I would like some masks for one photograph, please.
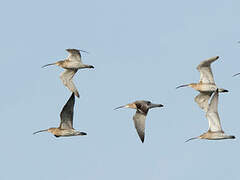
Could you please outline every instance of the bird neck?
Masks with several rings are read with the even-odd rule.
[[[62,60],[57,62],[56,61],[56,65],[62,67],[64,66],[66,62]]]
[[[190,82],[189,87],[195,88],[199,85],[196,83],[191,83]]]

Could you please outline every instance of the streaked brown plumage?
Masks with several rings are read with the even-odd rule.
[[[195,101],[199,106],[202,109],[206,112],[207,112],[208,106],[208,102],[213,92],[217,90],[215,89],[218,89],[219,92],[228,92],[228,90],[220,88],[217,88],[217,87],[215,83],[211,68],[211,63],[215,61],[219,58],[219,56],[215,56],[215,57],[210,58],[201,62],[197,67],[197,69],[200,73],[200,79],[199,83],[192,83],[184,85],[179,86],[176,88],[185,87],[191,87],[196,90],[200,92],[195,98]]]
[[[79,93],[72,80],[73,77],[78,70],[78,69],[91,68],[95,68],[91,65],[86,65],[82,63],[80,51],[81,51],[83,50],[71,49],[66,49],[67,52],[69,52],[69,56],[64,60],[58,61],[54,63],[48,64],[41,67],[45,67],[51,65],[56,65],[61,67],[65,69],[65,70],[62,74],[61,72],[60,78],[65,86],[78,97],[80,97],[79,94]],[[87,51],[82,51],[84,52],[86,52]]]
[[[55,137],[68,136],[80,136],[87,135],[87,133],[78,131],[73,128],[73,117],[74,111],[75,97],[73,92],[71,96],[65,105],[64,106],[60,114],[61,122],[60,121],[60,126],[57,128],[51,128],[43,130],[38,131],[33,133],[34,134],[41,132],[47,131],[48,132],[52,133]]]
[[[209,130],[201,135],[197,137],[191,138],[186,141],[187,142],[194,139],[203,139],[214,140],[231,139],[235,139],[235,136],[230,135],[226,135],[222,129],[218,112],[218,101],[219,95],[218,90],[216,90],[212,97],[211,101],[210,102],[208,110],[206,113],[206,118],[208,119],[209,125]]]

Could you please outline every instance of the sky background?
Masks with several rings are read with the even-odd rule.
[[[91,180],[121,180],[125,179],[152,180],[185,180],[190,179],[199,180],[206,179],[239,180],[239,164],[240,160],[239,149],[240,128],[239,109],[240,76],[232,78],[233,74],[240,72],[240,44],[237,43],[240,38],[240,10],[240,1],[227,0],[177,1],[150,0],[116,1],[104,0],[72,1],[25,1],[0,1],[0,40],[1,58],[0,62],[1,90],[0,112],[1,116],[0,180],[13,180],[20,179],[49,180],[53,179],[64,180],[78,179]],[[224,131],[228,134],[235,135],[237,139],[218,141],[195,140],[188,143],[183,142],[188,138],[200,135],[208,130],[208,123],[204,113],[194,102],[194,98],[198,93],[191,88],[175,89],[178,85],[199,81],[199,73],[195,68],[203,60],[216,55],[220,56],[219,60],[211,64],[217,86],[230,90],[229,93],[220,94],[219,103],[219,113]],[[47,133],[32,135],[34,131],[59,126],[59,113],[71,94],[58,77],[64,69],[54,66],[42,69],[42,65],[64,59],[68,55],[65,48],[75,48],[87,50],[91,54],[83,54],[83,63],[94,65],[95,69],[80,70],[73,79],[81,97],[75,101],[74,128],[87,132],[87,136],[80,137],[56,138],[51,134]],[[112,110],[116,107],[142,99],[163,104],[165,108],[156,108],[149,111],[146,123],[145,142],[142,144],[135,130],[132,117],[136,111],[130,109]]]

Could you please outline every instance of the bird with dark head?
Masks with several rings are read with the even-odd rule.
[[[132,103],[115,108],[116,111],[116,109],[125,108],[129,108],[136,109],[136,112],[134,116],[133,117],[135,127],[140,138],[143,144],[144,141],[145,135],[145,122],[147,114],[149,110],[149,109],[159,107],[163,107],[163,105],[161,104],[154,104],[149,101],[141,100],[140,101],[136,101]]]

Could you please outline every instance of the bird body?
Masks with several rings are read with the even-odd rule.
[[[208,102],[213,92],[214,92],[218,89],[218,92],[228,92],[228,90],[222,88],[218,88],[216,85],[214,79],[211,68],[211,63],[215,61],[219,58],[219,56],[215,56],[215,57],[210,58],[201,62],[197,67],[197,69],[200,73],[200,79],[199,83],[192,83],[178,86],[177,88],[184,87],[190,87],[200,92],[195,98],[195,101],[199,106],[202,109],[206,112],[207,112],[208,106]]]
[[[191,138],[186,141],[186,142],[194,139],[204,139],[213,140],[230,139],[235,139],[235,136],[225,134],[221,127],[220,118],[218,112],[218,103],[219,93],[217,89],[214,93],[209,105],[209,107],[206,113],[206,118],[208,119],[209,127],[208,131],[197,137]]]
[[[56,62],[56,65],[65,69],[74,69],[72,70],[78,69],[76,70],[80,69],[89,68],[93,68],[93,67],[92,65],[88,65],[84,64],[81,62],[75,61],[71,61],[68,59],[65,60]]]
[[[86,135],[86,133],[78,131],[72,128],[73,129],[69,129],[53,128],[49,128],[48,131],[49,132],[53,134],[54,134],[55,137],[62,137],[75,136],[79,136]]]
[[[199,136],[199,139],[215,140],[231,139],[235,139],[235,136],[225,134],[223,131],[215,132],[214,132],[209,131]]]
[[[80,97],[77,89],[74,84],[72,80],[73,77],[79,69],[90,68],[95,68],[91,65],[87,65],[82,63],[80,51],[82,51],[83,50],[71,49],[66,49],[67,52],[69,52],[69,56],[64,60],[58,61],[54,63],[44,65],[44,66],[41,67],[46,67],[52,65],[56,65],[65,69],[65,70],[62,74],[61,72],[60,78],[65,86],[78,97]]]
[[[147,114],[149,110],[149,109],[157,107],[163,107],[163,105],[161,104],[154,104],[149,101],[142,100],[140,101],[136,101],[132,103],[122,106],[115,108],[116,109],[122,108],[124,107],[129,108],[136,109],[136,112],[134,116],[133,117],[135,127],[140,138],[143,144],[145,136],[145,123]]]
[[[217,87],[214,83],[192,83],[187,86],[191,87],[196,90],[203,93],[206,92],[212,92],[216,91]]]
[[[60,126],[57,128],[50,128],[43,130],[38,131],[33,133],[34,134],[41,132],[45,132],[46,131],[53,134],[55,137],[59,137],[76,136],[80,136],[87,135],[87,133],[78,131],[73,128],[73,113],[74,109],[75,99],[74,93],[73,92],[71,96],[65,105],[64,106],[60,114],[61,122],[60,121]]]

